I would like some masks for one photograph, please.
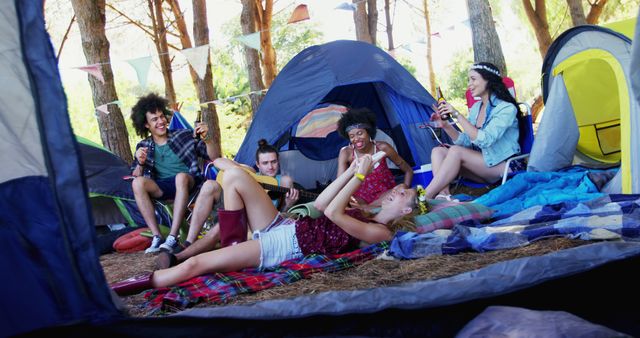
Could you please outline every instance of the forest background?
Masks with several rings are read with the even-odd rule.
[[[258,23],[249,30],[241,25],[241,14],[248,5],[262,14],[270,15],[270,38],[275,54],[275,73],[305,47],[340,39],[361,40],[373,39],[377,45],[390,53],[433,94],[434,83],[441,86],[446,96],[459,110],[464,111],[467,69],[474,59],[473,25],[478,23],[470,20],[469,13],[475,2],[489,5],[497,34],[509,76],[515,81],[518,99],[533,104],[540,94],[540,73],[543,57],[540,29],[547,29],[551,40],[575,24],[575,3],[581,6],[587,21],[594,6],[601,6],[597,19],[600,24],[637,16],[640,0],[597,0],[581,1],[559,0],[448,0],[353,0],[351,6],[357,10],[337,9],[346,5],[343,1],[325,0],[298,1],[294,0],[200,0],[184,1],[179,3],[187,27],[191,28],[194,21],[193,8],[201,9],[205,7],[211,63],[211,72],[215,101],[213,111],[219,127],[219,143],[226,157],[233,157],[242,142],[256,105],[256,86],[252,83],[246,55],[251,51],[238,40],[249,32],[266,31]],[[171,7],[178,0],[102,0],[95,2],[104,9],[104,30],[109,44],[108,59],[100,62],[109,65],[113,73],[112,79],[128,136],[127,147],[131,150],[139,140],[131,125],[129,114],[138,97],[152,91],[166,95],[166,70],[163,74],[163,55],[168,56],[176,101],[182,104],[181,112],[189,121],[193,121],[203,99],[194,86],[195,81],[184,56],[180,52],[180,37],[172,31],[178,29]],[[91,63],[83,52],[78,2],[83,0],[72,1],[48,0],[45,4],[45,18],[54,49],[58,53],[60,73],[67,97],[70,117],[75,134],[106,146],[126,160],[130,154],[111,146],[100,126],[104,129],[112,118],[121,112],[110,109],[109,117],[95,108],[102,104],[95,92],[98,85],[91,76],[77,68]],[[126,61],[150,55],[152,60],[146,86],[141,86],[135,71]],[[158,15],[162,11],[164,18],[166,44],[164,53],[151,38],[158,27]],[[374,11],[378,15],[373,24],[376,28],[363,37],[358,15],[361,6],[369,16],[370,23]],[[302,4],[306,4],[310,19],[288,24],[295,8]],[[262,88],[268,89],[270,75],[262,62]],[[536,16],[546,18],[546,25],[535,27]],[[264,62],[265,47],[258,57]],[[528,13],[525,4],[532,5]]]

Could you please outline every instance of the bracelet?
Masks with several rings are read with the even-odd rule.
[[[364,181],[366,176],[363,174],[359,173],[355,173],[354,176],[355,177],[362,182]]]

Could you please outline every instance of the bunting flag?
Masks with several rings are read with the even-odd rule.
[[[463,23],[467,28],[471,28],[470,23],[470,19],[465,19],[467,20],[462,21],[462,25]]]
[[[289,24],[311,19],[310,18],[307,6],[306,4],[301,4],[296,7],[292,13],[292,14],[288,21],[288,25]]]
[[[108,115],[109,113],[108,108],[108,104],[104,104],[94,108],[98,111]]]
[[[113,104],[117,104],[115,105],[121,106],[121,102],[118,100],[116,100],[111,102],[103,104],[95,108],[95,110],[96,110],[103,113],[107,115],[109,114],[108,105]]]
[[[209,44],[192,48],[186,49],[181,50],[181,54],[182,53],[198,75],[200,79],[204,79],[206,73],[207,59],[209,55]]]
[[[344,2],[335,7],[335,9],[343,10],[354,11],[356,10],[355,4]]]
[[[90,65],[75,67],[78,69],[84,71],[88,73],[96,78],[104,84],[104,78],[101,69],[101,65],[99,64],[92,64]]]
[[[261,50],[260,37],[260,32],[257,32],[246,35],[240,36],[236,38],[238,41],[251,48],[255,49],[259,51]]]
[[[133,67],[136,72],[137,77],[139,84],[142,88],[146,88],[147,85],[148,73],[152,59],[151,56],[142,57],[128,60],[125,61]]]
[[[436,33],[432,33],[431,36],[438,38],[441,38],[441,36],[440,32],[434,32]]]

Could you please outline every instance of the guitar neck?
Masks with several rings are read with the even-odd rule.
[[[262,187],[268,190],[277,192],[285,194],[289,192],[290,188],[259,182]],[[315,199],[317,198],[319,194],[314,193],[302,190],[299,190],[300,197],[310,198],[311,199]]]

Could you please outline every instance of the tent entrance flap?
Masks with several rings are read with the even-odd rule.
[[[597,161],[605,163],[620,163],[621,140],[620,133],[620,114],[629,114],[629,105],[624,103],[628,94],[626,82],[623,70],[617,59],[605,50],[591,49],[576,54],[568,58],[556,66],[552,72],[556,75],[562,73],[564,82],[567,88],[573,88],[568,93],[568,97],[572,106],[580,132],[577,150],[586,156]]]

